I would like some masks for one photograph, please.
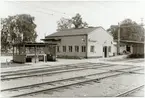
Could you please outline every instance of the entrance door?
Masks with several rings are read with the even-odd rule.
[[[104,57],[107,57],[107,46],[105,46],[103,47],[104,53]]]
[[[127,51],[130,52],[130,46],[127,45],[126,48]]]

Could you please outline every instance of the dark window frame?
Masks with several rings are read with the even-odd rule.
[[[86,46],[82,46],[82,52],[86,52]]]
[[[69,46],[69,52],[72,52],[73,51],[73,47],[71,46]]]
[[[75,52],[79,52],[79,46],[75,46]]]
[[[66,46],[63,46],[63,52],[66,52]]]
[[[95,46],[91,45],[90,48],[90,52],[95,52]]]
[[[57,52],[60,52],[60,46],[57,46]]]
[[[111,46],[108,47],[108,52],[111,52]]]

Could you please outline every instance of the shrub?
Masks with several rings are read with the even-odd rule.
[[[128,55],[127,59],[128,58],[144,58],[144,54],[132,54]]]

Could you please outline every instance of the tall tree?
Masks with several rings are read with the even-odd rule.
[[[62,30],[67,29],[74,28],[78,29],[76,28],[83,28],[88,27],[88,24],[87,23],[82,21],[82,18],[80,14],[78,12],[75,16],[70,19],[63,18],[59,19],[61,20],[57,22],[58,30]]]
[[[2,48],[7,49],[7,48],[11,48],[11,45],[16,42],[23,42],[27,41],[31,42],[35,42],[37,35],[36,30],[35,32],[36,24],[34,22],[34,17],[30,16],[32,15],[24,14],[18,14],[20,15],[10,16],[8,18],[0,19],[2,20],[1,23],[2,27],[1,34],[1,42]]]
[[[125,40],[140,41],[144,41],[144,28],[138,24],[134,21],[133,21],[130,19],[127,19],[123,20],[120,24],[120,38],[121,40]],[[111,33],[116,41],[117,38],[118,40],[118,28],[119,30],[118,26],[111,25],[109,29],[107,31]]]
[[[88,26],[88,24],[87,23],[82,21],[82,18],[80,14],[78,13],[77,12],[76,16],[72,17],[72,22],[76,29],[77,28],[83,28]]]
[[[57,26],[58,30],[61,30],[68,29],[72,28],[72,20],[71,19],[67,19],[63,17],[60,19],[61,20],[57,22]]]

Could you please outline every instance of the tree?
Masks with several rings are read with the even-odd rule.
[[[71,19],[67,19],[63,17],[60,19],[61,20],[57,22],[57,26],[58,30],[61,30],[68,29],[72,28],[72,23]]]
[[[76,29],[77,28],[83,28],[88,26],[88,24],[87,23],[82,21],[81,15],[78,13],[77,12],[76,16],[72,17],[72,22]]]
[[[35,42],[37,35],[35,30],[36,26],[36,24],[34,22],[34,17],[30,16],[32,15],[24,14],[18,14],[20,15],[10,16],[7,18],[1,19],[1,24],[2,28],[1,33],[1,42],[2,48],[6,49],[7,51],[7,48],[11,48],[12,44],[18,42],[27,42],[25,41],[31,42]]]
[[[58,31],[59,30],[61,30],[73,28],[77,29],[78,28],[83,28],[88,27],[88,24],[87,23],[82,21],[82,20],[81,16],[78,12],[75,16],[70,19],[63,18],[59,19],[61,20],[57,22]]]
[[[138,24],[134,21],[133,21],[130,19],[127,19],[123,20],[120,24],[120,38],[121,40],[125,40],[140,41],[144,41],[144,28]],[[117,26],[111,25],[109,29],[107,31],[111,33],[116,41],[118,38],[118,31],[119,27]]]

